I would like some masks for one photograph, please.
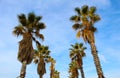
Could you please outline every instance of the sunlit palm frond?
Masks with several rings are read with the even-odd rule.
[[[77,38],[80,38],[81,34],[81,31],[78,31],[76,35]]]
[[[96,22],[100,20],[101,19],[99,15],[95,14],[94,17],[94,22]]]
[[[22,26],[16,26],[13,31],[13,34],[17,36],[23,35],[26,31],[24,27]]]
[[[90,16],[94,15],[96,11],[96,7],[92,6],[91,8],[90,6],[89,12]]]

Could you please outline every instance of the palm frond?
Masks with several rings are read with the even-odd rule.
[[[77,38],[80,38],[81,35],[81,31],[79,30],[76,35]]]
[[[17,36],[17,37],[24,34],[26,30],[25,29],[23,26],[16,26],[13,31],[13,34]]]
[[[87,37],[86,36],[87,34],[85,30],[82,30],[82,37],[85,42],[87,42]]]
[[[36,18],[36,22],[39,22],[42,18],[42,16],[36,16],[35,20]]]
[[[79,16],[80,14],[81,16],[80,8],[78,7],[76,7],[75,10]]]
[[[38,23],[36,26],[37,31],[38,30],[47,28],[46,27],[45,24],[41,22],[42,23]]]
[[[75,22],[79,22],[80,20],[80,16],[75,15],[71,17],[70,20]]]
[[[90,6],[89,12],[92,16],[96,11],[96,7],[92,6],[91,8]]]
[[[94,22],[96,22],[100,20],[101,19],[99,15],[95,14],[94,17]]]
[[[80,43],[79,46],[81,49],[83,47],[83,43]]]
[[[25,14],[20,14],[22,15],[18,15],[19,22],[24,26],[26,26],[27,22],[27,20]]]
[[[85,5],[83,6],[82,7],[81,12],[83,15],[87,15],[88,13],[89,8],[87,7],[89,6]]]
[[[81,26],[79,23],[75,23],[72,27],[74,30],[77,30],[82,27]]]
[[[44,41],[44,37],[43,34],[35,34],[36,36]]]
[[[31,24],[32,23],[35,21],[35,17],[36,17],[34,13],[32,12],[28,14],[28,20]]]
[[[96,32],[97,30],[97,28],[93,26],[90,26],[90,30],[93,32]]]

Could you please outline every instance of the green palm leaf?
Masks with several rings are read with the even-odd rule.
[[[31,24],[32,23],[35,21],[35,17],[36,17],[34,13],[32,12],[28,14],[28,20]]]
[[[26,16],[23,14],[19,15],[18,16],[19,22],[24,26],[26,26],[27,23]]]

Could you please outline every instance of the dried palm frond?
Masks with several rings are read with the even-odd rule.
[[[30,64],[32,61],[34,54],[34,52],[32,44],[32,38],[30,34],[26,33],[26,35],[25,33],[23,39],[19,42],[19,46],[18,59],[20,62],[27,61],[27,64]]]
[[[41,58],[39,64],[38,62],[37,73],[42,76],[46,73],[46,71],[44,59]]]

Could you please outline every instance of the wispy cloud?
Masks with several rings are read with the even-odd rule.
[[[114,11],[117,9],[112,8],[111,10],[112,4],[113,6],[112,1],[108,0],[80,0],[76,1],[72,0],[70,1],[66,0],[60,1],[62,0],[51,0],[53,1],[47,0],[38,0],[34,1],[30,0],[22,0],[18,1],[14,0],[15,1],[5,0],[0,0],[0,14],[2,19],[0,19],[1,24],[0,35],[1,36],[0,43],[0,54],[1,52],[0,58],[1,56],[0,64],[0,68],[2,71],[2,73],[0,73],[0,77],[3,78],[11,78],[15,77],[19,75],[21,64],[16,60],[17,56],[18,42],[21,38],[21,37],[17,39],[12,35],[12,30],[15,26],[19,24],[18,22],[17,15],[21,13],[23,13],[27,14],[32,11],[34,11],[37,15],[41,15],[43,16],[43,20],[42,20],[47,26],[46,30],[41,31],[45,36],[45,42],[41,42],[41,44],[49,45],[50,46],[51,54],[57,61],[56,65],[56,69],[61,72],[61,78],[67,78],[68,74],[67,70],[69,62],[69,50],[70,44],[74,44],[76,42],[81,42],[75,38],[75,33],[72,29],[72,27],[71,27],[73,23],[68,20],[70,16],[75,14],[74,9],[76,7],[80,7],[85,4],[92,6],[97,6],[98,12],[100,12],[102,20],[98,23],[96,27],[99,26],[99,31],[101,31],[96,34],[96,42],[97,48],[99,52],[99,56],[102,63],[104,65],[103,70],[105,70],[106,77],[111,78],[116,78],[120,75],[116,73],[120,71],[114,72],[116,71],[120,61],[119,58],[120,53],[119,50],[120,49],[119,44],[120,38],[118,37],[119,31],[120,26],[119,25],[120,20],[119,19],[119,11]],[[86,74],[86,78],[96,78],[97,76],[94,65],[93,59],[89,47],[87,53],[86,51],[87,56],[84,59],[84,67]],[[28,66],[27,71],[27,77],[29,78],[38,77],[37,73],[36,72],[36,65],[32,64]],[[49,76],[49,72],[43,77],[48,78]],[[112,68],[111,72],[107,72],[111,70],[107,70]]]
[[[104,55],[102,54],[98,54],[101,61],[105,62],[103,63],[108,63],[108,62]]]

